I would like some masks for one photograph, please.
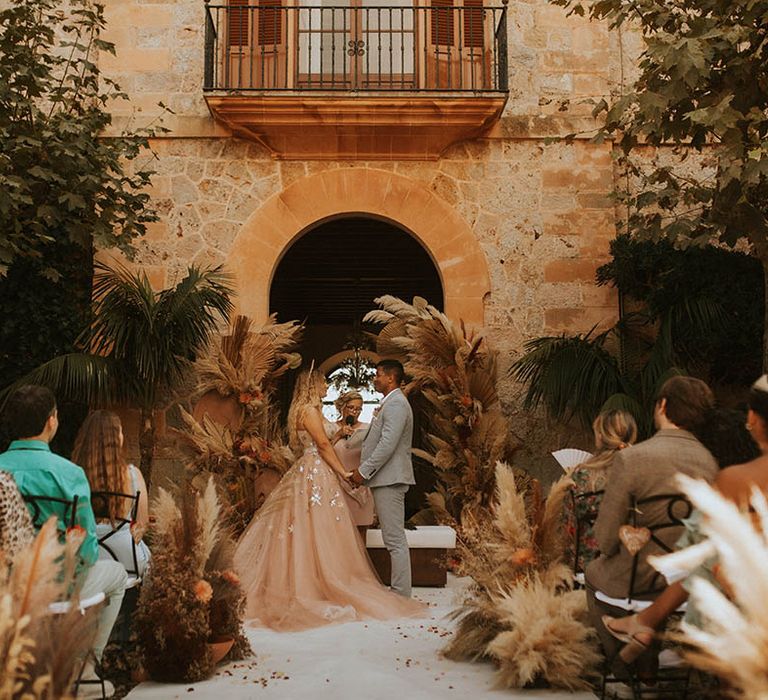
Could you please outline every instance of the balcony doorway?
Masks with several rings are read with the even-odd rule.
[[[209,5],[206,23],[206,87],[245,90],[311,90],[416,91],[426,90],[475,92],[500,89],[500,73],[506,70],[506,15],[503,7],[486,7],[481,0],[372,0],[227,0],[226,4]]]

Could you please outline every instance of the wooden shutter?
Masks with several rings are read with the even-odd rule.
[[[229,0],[227,11],[228,41],[229,46],[247,46],[249,42],[248,20],[249,20],[248,0]]]
[[[259,0],[258,17],[258,45],[268,45],[274,46],[282,43],[282,21],[281,0]]]
[[[484,44],[484,29],[483,0],[464,0],[463,19],[463,43],[466,48],[483,48]]]
[[[454,42],[454,19],[453,0],[431,0],[432,13],[432,20],[431,37],[433,45],[452,45]]]

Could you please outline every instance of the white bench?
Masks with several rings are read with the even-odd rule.
[[[446,585],[447,577],[446,561],[449,551],[456,548],[456,531],[448,526],[420,526],[413,530],[405,530],[410,551],[412,571],[412,581],[414,586],[431,587],[441,587]],[[389,584],[391,573],[390,557],[384,545],[380,529],[369,529],[366,534],[366,547],[379,576],[384,584]]]

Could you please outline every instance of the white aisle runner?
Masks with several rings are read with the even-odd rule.
[[[278,633],[263,629],[247,629],[255,658],[220,666],[212,679],[194,684],[176,685],[144,683],[136,687],[127,697],[133,700],[183,698],[187,700],[212,699],[222,700],[254,698],[294,700],[430,700],[455,698],[459,700],[538,698],[594,700],[592,693],[572,693],[548,691],[502,691],[493,689],[493,667],[489,664],[455,663],[440,657],[438,652],[447,642],[451,624],[444,616],[451,611],[460,583],[450,577],[447,589],[415,589],[415,597],[430,604],[431,615],[425,619],[390,622],[347,623],[296,633]]]

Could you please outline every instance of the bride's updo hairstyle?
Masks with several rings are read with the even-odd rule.
[[[325,381],[324,375],[316,369],[310,369],[301,372],[297,378],[288,415],[288,428],[289,444],[292,450],[301,452],[302,447],[298,437],[298,432],[305,410],[310,407],[321,409],[322,405],[321,388]]]

